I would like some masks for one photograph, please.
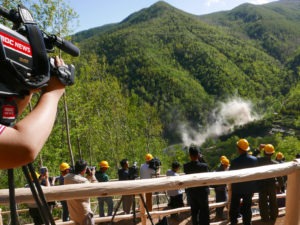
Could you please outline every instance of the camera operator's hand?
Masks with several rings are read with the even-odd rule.
[[[60,59],[56,56],[55,60],[54,58],[51,58],[50,61],[50,68],[51,76],[56,76],[64,85],[69,86],[74,84],[75,74],[75,68],[72,64],[68,65],[66,65],[62,59]]]
[[[89,181],[89,182],[93,183],[97,183],[98,182],[95,176],[95,174],[96,170],[94,169],[92,169],[88,168],[87,176],[86,177]]]
[[[96,174],[96,168],[94,167],[92,167],[91,172],[93,176]]]

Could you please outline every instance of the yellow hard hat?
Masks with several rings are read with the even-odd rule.
[[[221,163],[222,159],[227,159],[227,157],[223,155],[220,157],[220,161]]]
[[[103,160],[103,162],[102,160],[99,164],[100,168],[109,168],[109,166],[108,162]]]
[[[221,164],[227,166],[230,164],[229,160],[226,158],[224,158],[221,160]]]
[[[267,154],[273,154],[275,151],[274,146],[271,144],[266,144],[264,147],[264,152]]]
[[[244,151],[248,151],[250,149],[248,141],[245,139],[240,139],[237,143],[237,147]]]
[[[283,153],[279,152],[276,154],[276,159],[280,160],[284,158],[284,157]]]
[[[148,161],[152,160],[153,158],[152,154],[149,153],[145,155],[145,160]]]
[[[69,169],[70,169],[70,165],[68,163],[64,162],[60,164],[60,170],[61,172],[66,170]]]

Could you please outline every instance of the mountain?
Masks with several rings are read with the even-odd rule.
[[[295,52],[300,51],[300,28],[299,23],[300,17],[299,13],[300,7],[300,1],[287,1],[285,0],[259,6],[250,4],[243,4],[230,11],[226,12],[215,13],[210,15],[201,17],[207,22],[214,25],[228,28],[232,31],[242,34],[258,43],[269,54],[283,62],[292,57]]]
[[[261,112],[280,110],[284,98],[290,94],[291,87],[295,87],[299,79],[300,6],[299,1],[280,1],[258,6],[249,4],[244,4],[230,11],[215,13],[203,16],[195,16],[179,10],[164,2],[159,2],[129,16],[120,23],[96,28],[76,34],[73,38],[79,45],[83,57],[87,57],[92,53],[105,60],[108,72],[119,79],[125,89],[136,94],[145,101],[156,107],[164,124],[166,137],[172,142],[178,141],[178,124],[182,122],[189,123],[196,128],[207,124],[216,102],[236,96],[251,100]]]

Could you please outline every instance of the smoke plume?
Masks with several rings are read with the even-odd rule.
[[[204,143],[207,138],[215,138],[222,135],[227,134],[233,131],[235,126],[241,126],[253,121],[260,117],[253,111],[252,103],[244,100],[240,98],[235,98],[225,102],[219,103],[217,107],[211,112],[211,116],[210,123],[204,128],[200,131],[196,131],[190,128],[186,125],[181,125],[181,132],[182,140],[185,146],[188,146],[193,143],[199,146]]]

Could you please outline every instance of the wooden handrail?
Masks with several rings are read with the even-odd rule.
[[[293,225],[300,225],[300,213],[298,212],[300,208],[300,192],[298,187],[300,180],[300,160],[298,159],[293,161],[280,164],[257,167],[253,168],[236,170],[232,171],[202,173],[177,176],[162,177],[151,179],[124,181],[105,182],[101,183],[62,185],[63,186],[54,186],[43,189],[45,195],[48,201],[55,201],[81,198],[105,196],[127,195],[134,194],[136,195],[151,192],[163,191],[177,189],[182,189],[190,187],[215,185],[224,184],[228,184],[253,180],[257,180],[288,175],[288,180],[286,202],[286,209],[287,213],[286,218],[286,224]],[[17,203],[28,203],[33,202],[31,191],[27,188],[17,188],[15,191]],[[7,204],[9,201],[8,189],[2,189],[0,192],[0,204]]]
[[[100,183],[77,184],[54,186],[42,189],[48,201],[63,200],[91,197],[111,196],[120,195],[126,195],[168,190],[177,189],[181,189],[191,187],[211,185],[225,184],[255,180],[287,175],[300,169],[300,161],[295,160],[295,161],[278,164],[252,168],[220,172],[212,172],[193,174],[178,176],[172,176],[149,179],[125,181],[104,182]],[[15,193],[17,203],[29,203],[34,202],[31,192],[29,188],[16,188]],[[0,189],[0,204],[5,204],[9,202],[9,194],[8,189]]]

